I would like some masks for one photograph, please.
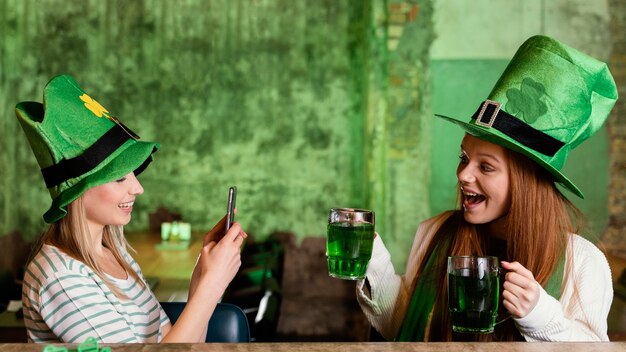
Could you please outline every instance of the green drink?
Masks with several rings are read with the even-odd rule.
[[[455,259],[458,263],[452,263],[449,258],[448,275],[448,302],[453,331],[465,333],[492,333],[496,324],[499,300],[499,278],[497,270],[497,258],[491,257],[450,257]]]
[[[336,278],[356,280],[364,278],[367,265],[371,257],[374,236],[373,213],[367,211],[371,216],[364,217],[351,213],[360,210],[350,209],[332,209],[327,230],[327,259],[329,275]],[[333,211],[341,212],[342,214],[333,217]],[[365,222],[368,218],[372,222]]]

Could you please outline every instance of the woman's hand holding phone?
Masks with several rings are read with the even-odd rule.
[[[224,216],[203,238],[202,247],[193,271],[190,284],[187,305],[176,326],[182,326],[176,332],[185,331],[193,336],[192,341],[205,341],[206,329],[202,333],[189,328],[197,326],[201,320],[206,327],[206,322],[213,313],[215,306],[223,295],[225,290],[237,273],[241,265],[240,249],[247,235],[239,223],[231,223],[231,227],[227,229],[227,216]],[[229,208],[234,216],[234,200]],[[167,328],[165,334],[168,335],[173,328]],[[171,341],[176,341],[174,336]],[[185,313],[190,311],[193,313]]]
[[[192,296],[198,287],[206,284],[210,287],[219,287],[221,295],[236,274],[241,264],[240,249],[244,240],[248,236],[238,223],[234,223],[224,236],[226,218],[224,216],[214,228],[205,235],[201,252],[193,272],[190,287],[189,295]]]
[[[199,285],[206,281],[204,280],[212,281],[212,285],[216,285],[221,288],[222,293],[236,274],[241,264],[240,249],[247,235],[241,227],[239,223],[232,222],[236,211],[235,207],[236,187],[230,187],[229,192],[227,214],[205,235],[201,252],[193,272],[190,287],[189,296],[193,295]],[[230,228],[227,227],[230,221]]]

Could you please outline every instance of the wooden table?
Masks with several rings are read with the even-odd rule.
[[[146,231],[140,232],[130,232],[126,233],[126,237],[130,244],[137,252],[132,255],[138,263],[142,270],[143,275],[148,279],[154,278],[158,279],[158,283],[154,291],[155,295],[159,301],[186,301],[190,278],[199,253],[201,248],[203,233],[192,233],[191,241],[186,249],[158,249],[157,247],[161,241],[160,234]]]
[[[26,330],[24,324],[23,318],[17,316],[16,312],[5,311],[0,313],[0,343],[11,342],[27,342],[27,335]]]
[[[235,352],[239,351],[262,352],[297,352],[302,351],[325,352],[345,352],[354,351],[363,352],[396,351],[433,352],[481,351],[490,352],[616,352],[626,352],[626,342],[590,343],[527,343],[523,342],[513,343],[463,343],[456,343],[260,343],[238,344],[120,344],[103,345],[110,347],[112,352],[137,351],[188,351]],[[38,344],[0,344],[0,351],[7,352],[39,352],[43,350],[44,345]]]

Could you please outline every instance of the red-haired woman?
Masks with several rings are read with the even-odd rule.
[[[462,127],[467,132],[461,143],[457,176],[459,188],[459,209],[442,213],[419,225],[404,276],[396,274],[380,236],[376,237],[372,256],[364,279],[357,284],[357,298],[373,327],[388,340],[409,341],[446,341],[455,340],[502,341],[515,340],[538,341],[607,341],[607,318],[613,295],[610,269],[603,253],[592,243],[577,234],[581,214],[555,185],[559,183],[580,198],[583,193],[560,171],[570,150],[584,141],[602,126],[617,98],[615,84],[605,64],[548,37],[536,36],[526,41],[517,52],[488,97],[480,106],[469,123],[442,116],[438,116]],[[452,332],[447,296],[447,256],[498,256],[505,272],[501,296],[501,321],[491,334],[464,334]]]

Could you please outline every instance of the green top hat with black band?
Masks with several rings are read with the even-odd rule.
[[[461,126],[469,133],[483,139],[521,153],[535,161],[550,172],[557,181],[582,199],[584,194],[561,171],[571,150],[594,134],[604,123],[617,99],[617,91],[615,83],[606,64],[546,36],[533,36],[522,44],[495,85],[488,97],[480,106],[469,122],[464,122],[445,116],[435,115]]]
[[[71,76],[61,75],[50,80],[44,90],[43,104],[36,102],[21,102],[16,105],[16,114],[39,164],[44,180],[52,199],[52,205],[44,215],[44,220],[48,223],[56,222],[67,214],[67,205],[82,195],[87,189],[116,180],[132,172],[139,175],[152,160],[152,154],[159,148],[159,144],[151,142],[141,142],[136,134],[114,117],[101,105],[83,91]]]

